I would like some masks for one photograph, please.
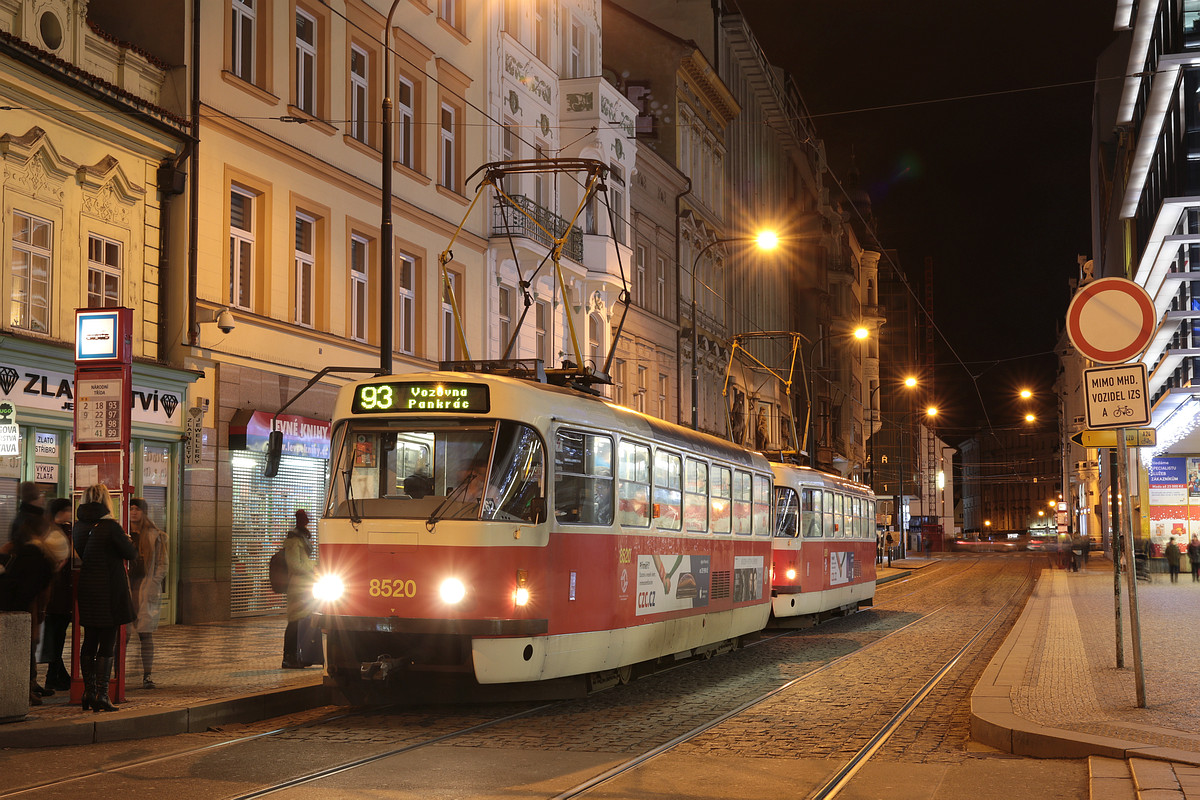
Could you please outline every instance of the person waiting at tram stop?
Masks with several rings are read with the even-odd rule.
[[[1193,535],[1187,547],[1187,553],[1193,582],[1200,582],[1200,539]]]
[[[288,568],[287,601],[287,625],[285,629],[282,669],[302,669],[309,666],[301,660],[299,651],[300,621],[308,618],[313,612],[312,586],[314,579],[314,568],[312,562],[312,539],[309,527],[309,517],[305,509],[295,509],[295,526],[287,532],[283,547]]]
[[[1165,551],[1171,583],[1177,583],[1179,574],[1181,562],[1181,552],[1179,547],[1175,542],[1175,537],[1171,536]]]

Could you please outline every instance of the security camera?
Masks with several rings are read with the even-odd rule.
[[[223,333],[228,334],[236,327],[236,321],[229,309],[223,309],[216,317],[215,322],[219,330]]]

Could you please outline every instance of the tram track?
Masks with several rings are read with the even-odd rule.
[[[941,633],[922,633],[928,626],[953,615],[954,606],[966,604],[956,598],[963,593],[952,581],[974,571],[990,560],[976,559],[946,574],[930,575],[919,581],[924,588],[914,586],[902,594],[892,593],[876,611],[878,619],[865,626],[855,624],[861,615],[850,615],[840,624],[834,621],[818,630],[792,631],[764,637],[742,649],[744,658],[778,664],[770,673],[787,678],[785,665],[800,665],[805,659],[812,663],[852,644],[855,649],[832,658],[752,696],[728,696],[724,705],[712,700],[699,703],[718,713],[663,742],[633,752],[634,742],[629,742],[631,755],[614,764],[610,762],[594,776],[564,789],[549,788],[546,795],[558,798],[582,797],[607,786],[607,792],[620,785],[622,776],[653,775],[656,770],[666,771],[665,762],[654,763],[664,755],[682,750],[704,754],[702,749],[690,751],[682,745],[705,738],[744,739],[742,731],[756,723],[741,721],[742,729],[722,734],[722,726],[747,718],[773,718],[776,711],[764,708],[772,704],[807,705],[806,696],[828,692],[828,687],[846,679],[833,677],[842,665],[850,665],[853,659],[866,659],[876,663],[886,658],[889,643],[905,639],[935,639]],[[292,739],[314,742],[324,738],[319,726],[336,726],[374,715],[385,716],[378,726],[368,721],[365,728],[376,734],[370,752],[353,758],[331,750],[327,754],[339,756],[300,774],[279,774],[275,780],[265,779],[256,789],[243,786],[238,794],[222,791],[210,796],[246,800],[305,788],[319,791],[323,781],[346,775],[345,780],[363,780],[350,776],[360,769],[363,775],[372,774],[368,767],[379,764],[390,775],[412,770],[412,760],[388,763],[388,759],[400,759],[426,749],[435,754],[438,746],[459,745],[462,753],[480,753],[480,742],[486,737],[485,747],[503,749],[507,743],[527,739],[529,731],[549,732],[557,726],[573,726],[579,718],[591,725],[603,725],[603,716],[608,710],[636,713],[644,703],[653,715],[658,707],[668,707],[678,702],[663,695],[661,688],[645,690],[645,698],[634,698],[614,692],[597,694],[582,701],[564,701],[533,706],[487,719],[478,710],[460,714],[456,711],[443,715],[407,711],[393,717],[384,709],[361,709],[348,713],[327,715],[315,720],[102,769],[4,793],[0,797],[21,796],[58,787],[88,790],[87,777],[98,779],[190,756],[199,759],[235,744],[253,747],[254,741]],[[927,679],[877,731],[869,743],[841,763],[815,797],[832,797],[854,778],[860,769],[886,745],[889,737],[902,727],[916,708],[920,707],[980,640],[994,631],[1006,612],[1012,613],[1014,599],[1025,590],[1042,565],[1031,559],[1023,577],[1013,569],[1008,579],[1020,583],[1002,594],[996,591],[1010,586],[991,586],[980,590],[981,603],[1000,606],[983,621],[973,622],[974,632],[966,642],[954,644],[955,651],[939,663],[936,673]],[[743,673],[749,663],[719,665],[725,658],[709,661],[682,662],[664,673],[700,666],[699,680],[674,678],[663,684],[687,684],[690,688],[712,686]],[[534,750],[557,751],[577,749],[579,745],[555,744],[550,737],[543,744],[532,743]],[[876,635],[887,621],[906,623],[881,635]],[[809,695],[783,695],[812,683]],[[956,623],[960,628],[972,623],[961,607],[956,610],[968,619]],[[813,753],[809,758],[833,758],[835,753]],[[746,684],[771,682],[768,674]],[[774,654],[764,655],[772,646],[786,648]],[[607,750],[602,743],[595,743],[597,753]],[[803,644],[789,644],[790,639],[804,639]],[[461,724],[474,713],[473,724]],[[787,737],[787,730],[776,731],[777,736]],[[841,642],[841,645],[824,645],[826,641]],[[753,645],[754,653],[747,655],[743,653]],[[583,732],[572,742],[587,738]],[[823,682],[819,680],[824,674],[832,676]],[[816,645],[816,655],[807,653]],[[389,747],[384,737],[394,742]],[[972,583],[982,585],[978,577]]]

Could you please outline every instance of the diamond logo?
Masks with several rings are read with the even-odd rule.
[[[179,404],[179,400],[176,396],[169,394],[164,394],[160,399],[160,404],[165,410],[168,418],[172,418],[175,411]]]
[[[2,388],[5,394],[10,394],[16,384],[19,375],[15,370],[9,367],[0,367],[0,388]]]

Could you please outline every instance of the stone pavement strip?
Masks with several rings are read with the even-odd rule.
[[[1093,800],[1169,800],[1200,800],[1200,693],[1194,692],[1194,676],[1200,672],[1200,658],[1190,639],[1200,620],[1200,585],[1185,576],[1172,585],[1164,574],[1137,586],[1146,708],[1138,708],[1127,584],[1121,580],[1121,626],[1124,666],[1117,669],[1117,622],[1111,561],[1093,559],[1088,569],[1077,574],[1055,569],[1044,570],[1022,615],[976,685],[971,700],[972,738],[1003,751],[1044,758],[1089,758],[1090,793]]]
[[[126,699],[117,712],[100,713],[86,712],[68,702],[66,691],[44,700],[44,706],[31,708],[24,721],[0,725],[0,747],[57,746],[202,731],[216,725],[254,721],[331,703],[331,692],[321,684],[321,669],[281,670],[282,637],[286,621],[282,616],[246,618],[205,624],[163,626],[154,634],[155,658],[153,676],[157,689],[142,689],[140,652],[137,634],[131,636],[126,653],[127,677]]]

